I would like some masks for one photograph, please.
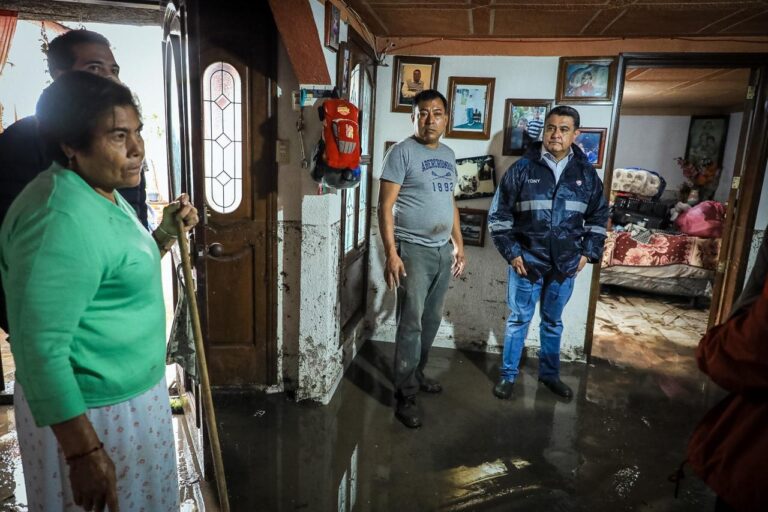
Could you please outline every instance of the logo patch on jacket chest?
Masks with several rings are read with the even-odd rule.
[[[529,184],[537,184],[541,182],[541,179],[528,179],[525,181]]]

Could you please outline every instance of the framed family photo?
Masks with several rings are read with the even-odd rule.
[[[585,154],[592,165],[597,169],[603,168],[603,158],[607,128],[579,128],[579,135],[575,138],[574,142]]]
[[[486,210],[463,208],[459,208],[460,228],[464,244],[474,246],[484,246],[485,233],[487,228],[487,217],[488,213]]]
[[[454,196],[456,200],[493,196],[496,189],[496,183],[494,159],[492,155],[484,155],[475,157],[456,159],[457,181],[457,185],[454,189]]]
[[[556,99],[557,103],[579,103],[608,104],[612,103],[614,86],[616,77],[617,59],[613,57],[561,57],[559,62],[558,79]]]
[[[449,118],[445,136],[453,138],[476,139],[486,140],[490,138],[490,132],[495,78],[450,77],[448,86]]]
[[[697,166],[705,167],[715,163],[719,170],[722,166],[729,118],[726,114],[717,116],[692,116],[690,124],[685,155],[685,160]]]
[[[340,44],[340,34],[341,14],[338,7],[328,0],[325,1],[325,46],[334,51],[338,51]]]
[[[412,113],[413,96],[426,89],[437,89],[437,83],[440,59],[428,57],[394,56],[391,112],[397,112]]]
[[[510,156],[523,155],[530,145],[534,142],[542,140],[546,115],[552,105],[552,100],[534,99],[507,99],[505,103],[504,137],[502,154]]]

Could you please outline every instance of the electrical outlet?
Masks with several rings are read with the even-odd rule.
[[[290,163],[289,149],[289,145],[287,140],[278,139],[276,142],[276,161],[278,164],[285,165]]]

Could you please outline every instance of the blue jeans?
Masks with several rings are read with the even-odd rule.
[[[539,354],[539,378],[559,378],[560,346],[563,325],[561,317],[564,309],[572,294],[575,277],[565,277],[561,282],[549,276],[540,277],[534,282],[519,276],[510,265],[508,271],[508,288],[507,303],[511,312],[507,320],[506,326],[501,373],[501,378],[513,382],[519,372],[518,368],[527,332],[537,304],[541,298],[540,311],[540,336],[541,348]]]

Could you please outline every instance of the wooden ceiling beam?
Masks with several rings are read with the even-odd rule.
[[[462,55],[475,56],[482,55],[533,56],[576,56],[617,55],[621,53],[657,52],[668,53],[768,53],[768,36],[752,37],[708,37],[652,38],[558,38],[536,39],[491,38],[429,37],[377,37],[376,48],[380,51],[386,48],[389,55]]]

